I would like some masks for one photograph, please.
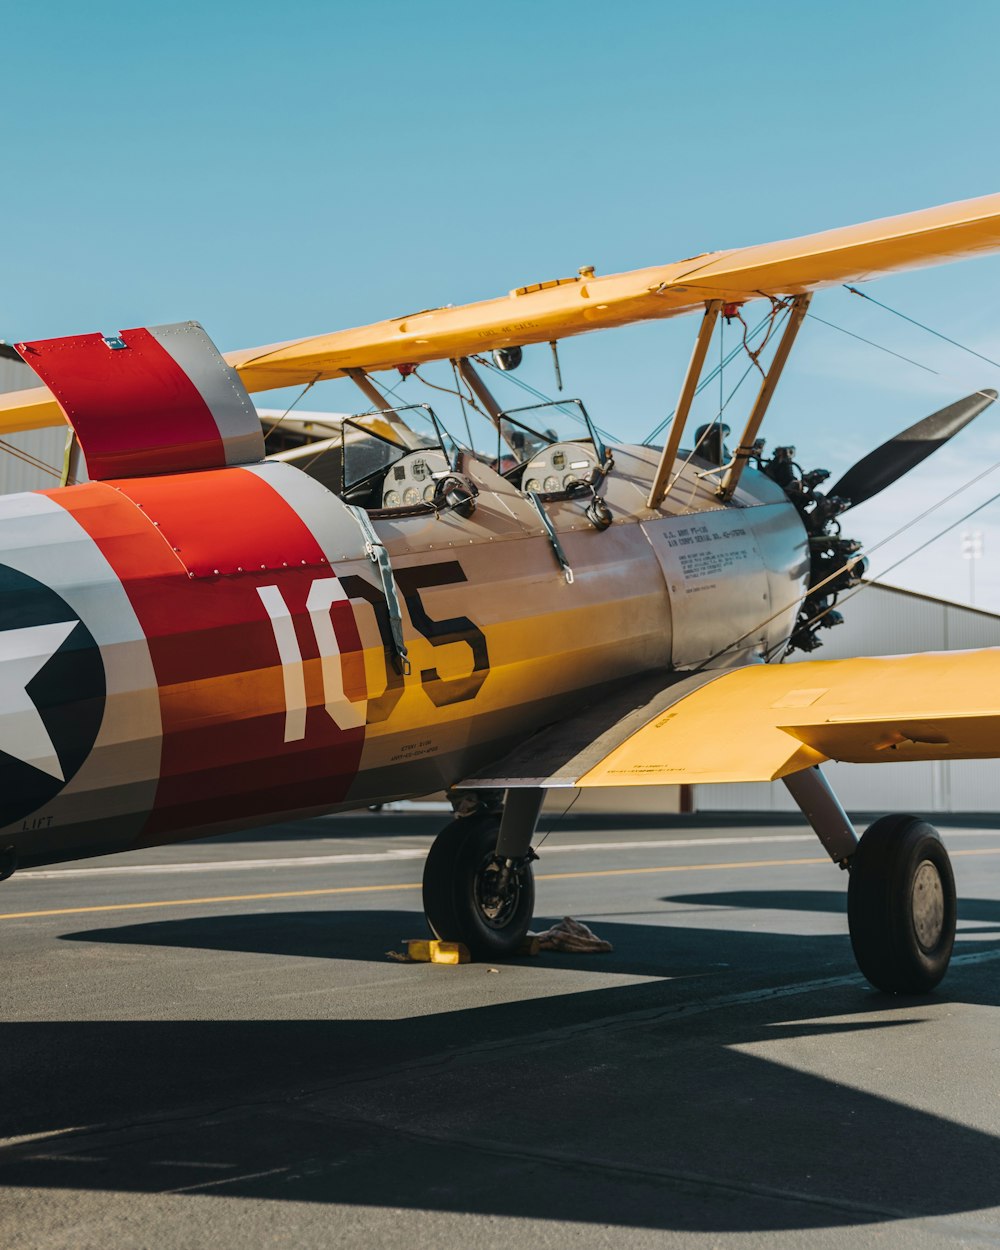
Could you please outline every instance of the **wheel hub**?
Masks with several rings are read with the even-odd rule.
[[[483,921],[491,928],[504,929],[517,908],[521,890],[520,873],[514,869],[510,869],[495,857],[489,857],[475,879],[475,901]]]
[[[931,952],[940,941],[944,929],[945,911],[944,889],[938,869],[930,860],[923,860],[918,866],[914,875],[911,896],[911,907],[914,929],[918,942],[925,952]]]

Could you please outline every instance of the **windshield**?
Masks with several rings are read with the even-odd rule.
[[[514,474],[548,447],[560,443],[591,443],[599,462],[603,462],[606,456],[605,448],[580,399],[559,400],[505,410],[499,417],[497,467],[506,476]]]

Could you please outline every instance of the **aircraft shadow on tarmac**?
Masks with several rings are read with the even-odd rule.
[[[399,1019],[252,1019],[19,1022],[0,1025],[5,1091],[0,1117],[2,1135],[51,1134],[69,1126],[142,1126],[93,1140],[49,1137],[0,1156],[0,1182],[13,1185],[153,1193],[211,1182],[226,1197],[369,1205],[716,1232],[860,1225],[886,1219],[950,1215],[1000,1206],[1000,1137],[740,1049],[761,1042],[828,1037],[832,1049],[853,1034],[859,1051],[891,1061],[896,1040],[923,1024],[911,1001],[887,999],[855,982],[847,936],[690,927],[685,912],[674,912],[671,925],[595,921],[616,950],[602,959],[549,955],[529,965],[543,974],[546,960],[595,972],[656,973],[656,980]],[[383,959],[387,935],[420,932],[416,912],[357,911],[178,919],[65,935],[75,941],[358,960]],[[669,901],[687,907],[843,910],[841,893],[741,891],[678,895]],[[956,967],[936,1000],[1000,1006],[996,964]],[[825,977],[836,981],[819,993],[705,1005],[713,996]],[[965,900],[962,915],[988,924],[1000,921],[1000,902]],[[399,968],[399,976],[480,976],[476,964],[468,969]],[[963,952],[993,950],[998,943],[977,937],[962,943]]]

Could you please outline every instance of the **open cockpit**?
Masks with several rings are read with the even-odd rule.
[[[525,495],[548,501],[591,494],[612,464],[611,456],[580,399],[547,402],[498,412],[490,422],[480,421],[484,429],[474,430],[467,413],[461,438],[452,434],[429,404],[384,408],[350,416],[327,414],[315,418],[284,420],[272,439],[265,428],[271,459],[292,464],[348,502],[378,517],[428,514],[469,502],[468,477],[472,464],[485,465]]]

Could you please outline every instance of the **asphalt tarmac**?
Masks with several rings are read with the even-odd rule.
[[[0,887],[0,1064],[0,1247],[17,1248],[332,1247],[733,1247],[1000,1245],[1000,833],[986,828],[945,828],[961,895],[957,956],[941,989],[927,999],[890,999],[870,989],[855,970],[846,929],[845,880],[802,826],[666,821],[658,828],[579,818],[550,833],[537,866],[538,928],[568,913],[614,943],[611,955],[545,954],[504,964],[451,967],[394,962],[386,953],[425,933],[420,906],[421,859],[441,818],[363,814],[20,874]]]

